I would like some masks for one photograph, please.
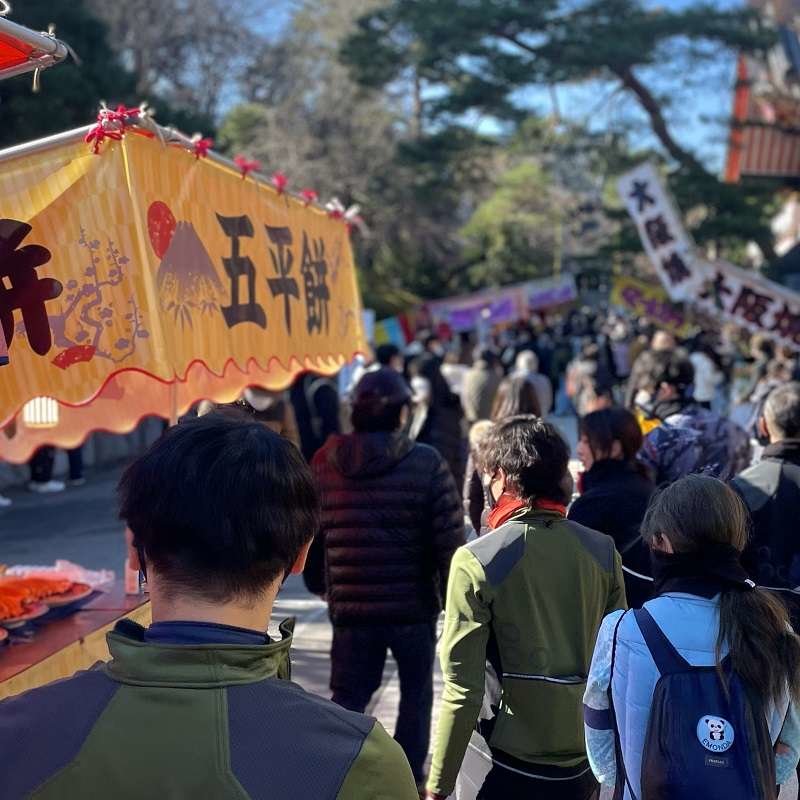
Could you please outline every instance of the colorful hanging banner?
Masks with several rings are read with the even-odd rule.
[[[649,164],[643,164],[622,177],[618,183],[618,190],[639,231],[644,248],[671,299],[675,301],[688,301],[700,309],[727,321],[732,321],[752,331],[766,334],[782,344],[800,350],[800,295],[753,272],[742,269],[724,261],[709,262],[699,253],[682,224],[680,216],[653,166]]]
[[[613,305],[621,308],[638,317],[645,317],[662,328],[682,337],[690,335],[691,327],[683,310],[671,302],[667,293],[660,285],[625,276],[614,277],[610,299]]]
[[[130,373],[146,374],[154,403],[118,397],[113,408],[100,402],[91,421],[91,427],[129,430],[141,413],[171,414],[155,384],[181,384],[179,395],[186,404],[213,393],[230,395],[225,376],[239,375],[233,382],[286,386],[302,368],[331,373],[366,347],[352,253],[345,223],[240,173],[220,160],[197,159],[183,148],[169,147],[138,133],[130,133],[121,141],[107,142],[97,157],[81,140],[26,152],[0,153],[0,318],[11,363],[0,369],[0,427],[8,423],[32,396],[50,396],[67,405],[83,406],[113,387],[131,384]]]
[[[385,344],[393,344],[401,348],[405,347],[408,341],[399,318],[395,316],[376,322],[375,327],[375,337],[374,342],[376,345]]]
[[[494,289],[484,290],[467,295],[430,302],[425,307],[435,323],[445,323],[457,332],[476,329],[481,325],[507,324],[526,318],[530,312],[543,310],[574,301],[577,293],[573,275],[568,275],[520,283]]]

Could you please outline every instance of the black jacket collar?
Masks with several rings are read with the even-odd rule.
[[[800,465],[800,439],[787,439],[776,443],[768,445],[763,452],[762,458],[769,458],[791,462],[792,464]]]
[[[584,490],[596,487],[601,483],[607,481],[621,479],[633,475],[639,475],[635,465],[623,460],[610,458],[594,462],[591,468],[584,473],[583,478],[583,486]]]

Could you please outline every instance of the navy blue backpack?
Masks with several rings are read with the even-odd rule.
[[[727,693],[715,666],[699,667],[690,665],[669,640],[646,609],[632,611],[660,675],[654,691],[644,745],[641,769],[641,798],[637,797],[630,785],[623,760],[610,686],[609,696],[617,743],[617,775],[615,800],[623,799],[625,786],[633,800],[764,800],[776,798],[776,780],[773,748],[762,702],[747,689],[726,658],[721,665],[728,687]],[[614,634],[611,669],[612,681],[619,623]]]

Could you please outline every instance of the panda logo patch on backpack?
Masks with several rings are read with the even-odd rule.
[[[697,726],[697,737],[701,744],[708,750],[715,753],[723,753],[730,749],[734,741],[735,734],[732,724],[723,718],[709,715],[701,717]]]

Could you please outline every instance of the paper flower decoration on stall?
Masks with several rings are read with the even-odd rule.
[[[245,179],[249,173],[259,171],[261,167],[261,163],[257,160],[253,160],[249,159],[245,156],[240,154],[234,157],[234,162],[241,171],[242,179]]]
[[[85,142],[91,144],[93,154],[98,155],[102,144],[106,139],[118,141],[122,139],[127,128],[147,113],[144,105],[137,108],[129,108],[121,104],[115,109],[111,109],[103,105],[98,113],[97,122],[90,128],[85,137]]]
[[[210,149],[214,146],[214,142],[213,138],[205,137],[198,133],[193,136],[191,140],[193,147],[193,152],[196,160],[207,157]]]
[[[276,171],[271,177],[271,182],[279,195],[282,195],[285,191],[288,185],[288,177],[281,171]]]
[[[300,191],[300,198],[304,201],[304,205],[307,207],[318,200],[318,194],[314,189],[306,188]]]

